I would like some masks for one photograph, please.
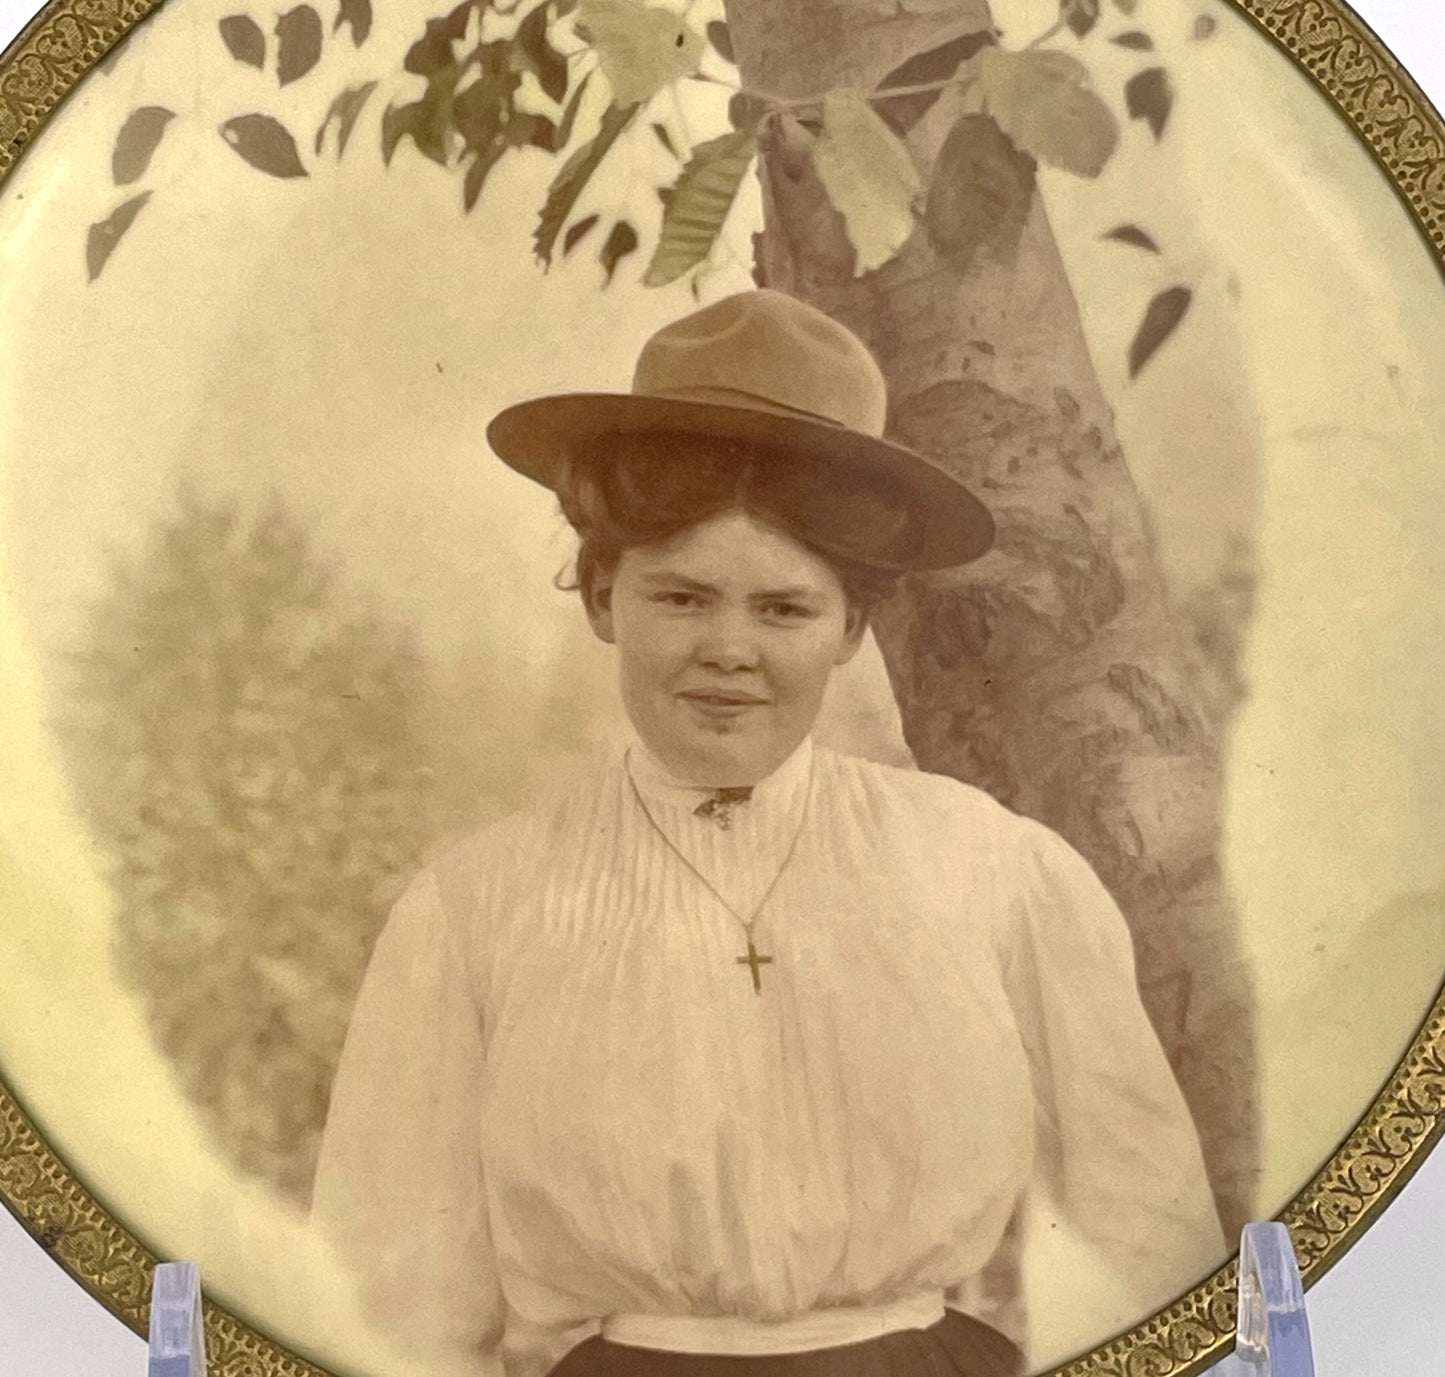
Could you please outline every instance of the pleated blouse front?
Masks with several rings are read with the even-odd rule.
[[[506,1342],[561,1349],[604,1317],[621,1312],[782,1320],[827,1307],[874,1304],[937,1288],[955,1294],[988,1262],[1023,1191],[1042,1179],[1111,1264],[1140,1281],[1144,1303],[1168,1299],[1223,1251],[1194,1128],[1136,993],[1129,937],[1121,916],[1087,865],[1055,835],[953,780],[859,761],[806,744],[721,826],[693,812],[704,794],[678,786],[635,746],[570,791],[476,835],[417,877],[391,916],[368,970],[336,1080],[315,1195],[315,1214],[358,1265],[377,1311],[407,1346],[463,1371],[500,1372]]]

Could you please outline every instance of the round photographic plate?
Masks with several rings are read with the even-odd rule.
[[[479,486],[464,461],[496,403],[545,387],[548,354],[615,388],[647,333],[694,303],[689,284],[641,285],[656,229],[635,209],[677,170],[667,137],[706,138],[664,95],[663,133],[620,182],[593,184],[599,218],[527,299],[545,329],[467,324],[475,301],[543,272],[528,261],[538,181],[463,213],[459,176],[422,158],[408,136],[385,164],[378,152],[384,104],[416,97],[399,58],[441,4],[359,22],[353,2],[313,37],[253,5],[57,0],[0,57],[0,365],[0,565],[6,572],[3,642],[13,655],[0,767],[22,783],[0,813],[0,986],[13,1012],[0,1016],[0,1198],[47,1251],[113,1314],[143,1332],[157,1257],[194,1256],[208,1281],[210,1370],[225,1377],[358,1371],[332,1313],[287,1298],[287,1266],[264,1260],[295,1241],[287,1163],[263,1142],[214,1153],[217,1106],[185,1120],[185,1070],[157,1051],[127,1089],[125,1063],[158,1027],[156,1007],[119,979],[85,1013],[85,985],[113,959],[104,813],[67,739],[65,671],[117,583],[109,569],[143,570],[144,535],[173,517],[179,492],[254,502],[279,489],[364,626],[403,627],[420,644],[395,652],[451,656],[431,732],[460,731],[489,692],[506,708],[482,736],[561,737],[548,761],[495,788],[484,811],[498,812],[616,725],[605,713],[569,738],[557,715],[603,689],[608,663],[549,622],[529,630],[466,603],[496,571],[483,555],[462,575],[468,496],[496,500],[488,536],[510,522],[532,531],[525,573],[534,589],[566,562],[568,542],[523,486]],[[1445,876],[1431,870],[1445,813],[1445,723],[1428,689],[1445,626],[1434,418],[1444,419],[1445,123],[1362,20],[1336,0],[1103,0],[1085,32],[1053,36],[1114,99],[1124,137],[1105,177],[1039,176],[1092,353],[1176,591],[1244,590],[1230,736],[1226,856],[1260,990],[1264,1143],[1256,1204],[1289,1227],[1309,1287],[1384,1211],[1438,1140],[1445,1081]],[[1159,1313],[1123,1326],[1097,1294],[1052,1340],[1050,1372],[1186,1377],[1216,1362],[1231,1344],[1235,1297],[1232,1261]],[[746,283],[750,205],[743,204],[695,289],[705,301]],[[1009,47],[1049,30],[1057,5],[1021,0],[993,7]],[[1138,363],[1143,316],[1184,286],[1189,306]],[[886,757],[898,728],[842,716],[830,729]],[[372,441],[372,394],[391,381],[405,422]],[[641,231],[641,245],[610,260],[601,245],[609,216]],[[261,113],[298,135],[288,150],[237,120]],[[469,761],[448,784],[458,798],[492,778]],[[1156,67],[1171,91],[1163,111],[1149,89],[1128,81]],[[432,452],[449,455],[418,488],[405,472]],[[376,241],[356,250],[334,226],[346,216]],[[1299,304],[1299,321],[1265,336],[1258,322]],[[1337,374],[1358,328],[1361,382]],[[555,717],[515,708],[541,685]],[[464,277],[467,252],[509,267]],[[407,262],[391,290],[374,279],[387,259]],[[417,215],[447,240],[430,262]],[[516,350],[501,366],[475,354],[478,342]],[[222,32],[217,20],[250,12],[260,24]],[[859,702],[877,700],[877,675],[856,680]],[[377,80],[352,110],[327,103]],[[130,456],[102,474],[102,441]],[[1176,399],[1212,368],[1193,407]],[[96,1054],[115,1018],[113,1062]],[[367,446],[363,471],[336,456]],[[185,252],[212,230],[221,248]],[[390,445],[396,472],[372,477]],[[1339,407],[1314,414],[1333,386]]]

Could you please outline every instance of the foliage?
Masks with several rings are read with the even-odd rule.
[[[185,496],[177,515],[158,526],[145,553],[116,563],[112,587],[93,607],[87,637],[73,658],[72,690],[62,715],[80,800],[109,862],[118,908],[116,947],[121,971],[143,998],[155,1036],[216,1141],[237,1166],[303,1201],[308,1191],[329,1088],[355,992],[381,920],[429,836],[429,783],[414,706],[423,683],[418,657],[398,631],[354,612],[309,549],[305,531],[276,503],[245,530],[232,510]]]
[[[1016,244],[1034,201],[1039,163],[1082,177],[1098,177],[1120,145],[1120,122],[1077,55],[1046,44],[1055,39],[1080,44],[1103,29],[1101,0],[1060,0],[1056,23],[1019,51],[1004,51],[985,35],[967,35],[908,60],[872,91],[833,90],[789,101],[739,88],[728,25],[713,19],[699,33],[678,10],[643,0],[465,0],[428,21],[406,54],[404,72],[424,87],[385,108],[380,120],[380,148],[387,164],[408,141],[424,158],[461,175],[463,207],[474,209],[496,169],[513,153],[537,152],[562,159],[538,210],[532,241],[541,267],[577,249],[605,214],[582,201],[599,169],[632,140],[650,135],[683,165],[673,184],[657,186],[656,239],[640,280],[661,287],[704,269],[770,124],[783,118],[808,134],[815,173],[845,227],[859,276],[883,269],[923,225],[933,246],[961,273],[979,253],[1008,255]],[[277,179],[308,176],[296,138],[277,117],[257,109],[223,121],[220,135],[247,164]],[[683,147],[665,121],[638,117],[686,80],[729,86],[731,130]],[[275,79],[283,87],[308,76],[323,57],[325,37],[319,11],[304,2],[282,13],[275,25]],[[1130,76],[1122,92],[1125,112],[1163,138],[1175,98],[1167,70],[1155,62]],[[170,115],[152,108],[135,111],[116,144],[117,185],[143,175]],[[310,142],[319,158],[333,126],[340,158],[381,76],[352,85],[331,97]],[[920,171],[905,140],[913,124],[946,93],[956,111],[933,168]],[[641,244],[643,215],[613,212],[596,253],[606,284]],[[236,62],[265,71],[267,38],[255,18],[238,12],[219,21],[220,38]],[[144,201],[135,199],[92,228],[91,277],[97,276]],[[331,31],[348,27],[358,48],[372,30],[371,0],[341,0]],[[1107,36],[1121,50],[1153,54],[1154,39],[1138,26]],[[1213,20],[1201,15],[1188,36],[1197,42],[1214,34]],[[1133,16],[1135,0],[1112,0],[1115,10]],[[1141,338],[1157,330],[1146,320]]]
[[[1061,0],[1061,18],[1078,38],[1083,38],[1093,29],[1100,16],[1100,0]]]
[[[707,259],[756,151],[756,137],[751,129],[734,130],[697,146],[673,186],[666,191],[662,228],[657,247],[642,281],[648,286],[661,286],[676,280]]]
[[[1042,162],[1083,177],[1097,177],[1114,153],[1118,140],[1118,124],[1105,102],[1088,87],[1088,70],[1081,61],[1063,52],[1036,48],[1012,54],[989,46],[975,60],[980,99],[1001,130],[1019,150]]]
[[[606,282],[610,283],[621,260],[636,251],[640,243],[637,234],[631,223],[625,220],[618,220],[609,233],[601,251],[600,258],[606,277]]]
[[[1161,252],[1160,247],[1148,233],[1135,224],[1124,224],[1107,231],[1102,237],[1107,240],[1128,244],[1157,255]]]
[[[569,157],[549,186],[534,234],[536,258],[545,266],[550,264],[553,245],[587,182],[615,142],[632,121],[638,110],[636,105],[622,107],[613,102],[604,112],[597,133]]]
[[[960,273],[966,271],[978,251],[985,248],[997,256],[1009,256],[1022,235],[1036,186],[1037,163],[1027,154],[1019,151],[993,120],[981,114],[965,114],[954,124],[941,148],[926,203],[925,222],[934,250]]]
[[[221,37],[232,57],[239,62],[260,69],[264,69],[266,53],[266,39],[258,23],[248,15],[237,14],[224,17],[219,21],[218,26]]]
[[[300,157],[294,138],[281,123],[268,115],[253,113],[232,118],[223,124],[220,131],[223,139],[246,162],[257,169],[279,178],[306,177],[308,173]]]
[[[366,40],[369,35],[373,20],[371,0],[340,0],[338,11],[333,26],[333,32],[338,32],[344,26],[350,26],[352,33],[354,46],[359,48]]]
[[[112,177],[117,186],[129,185],[143,176],[170,120],[174,118],[174,112],[162,107],[146,106],[137,109],[128,116],[118,135],[112,157]]]
[[[275,30],[278,48],[277,74],[279,84],[284,86],[306,75],[319,62],[324,36],[320,16],[311,5],[302,4],[284,13],[278,19]]]
[[[580,0],[576,33],[595,49],[600,71],[612,88],[614,102],[622,106],[644,104],[673,82],[698,70],[705,39],[672,11],[631,0]]]
[[[840,212],[857,257],[857,273],[874,271],[895,256],[914,231],[914,202],[924,188],[921,176],[906,145],[873,108],[865,92],[849,90],[828,91],[822,102],[822,131],[813,148],[813,165],[834,207]]]
[[[1159,293],[1151,300],[1144,319],[1132,342],[1129,357],[1129,373],[1131,378],[1136,376],[1178,326],[1187,312],[1192,301],[1192,290],[1183,286],[1174,286]]]
[[[145,191],[121,204],[104,220],[92,225],[88,232],[86,250],[87,267],[89,280],[93,281],[98,277],[121,238],[130,227],[151,196],[151,191]]]
[[[333,121],[337,124],[337,154],[338,158],[344,153],[357,120],[368,99],[378,85],[377,81],[369,81],[344,90],[335,97],[315,135],[314,152],[319,156],[323,150],[326,134]]]
[[[1130,79],[1125,88],[1127,110],[1131,118],[1146,120],[1157,140],[1162,136],[1172,110],[1173,92],[1167,71],[1161,67],[1150,67],[1138,73]]]

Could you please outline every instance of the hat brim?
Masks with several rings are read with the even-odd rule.
[[[691,433],[757,443],[876,477],[883,488],[893,487],[918,512],[922,535],[910,569],[947,568],[977,559],[992,546],[995,528],[991,513],[961,482],[927,458],[906,447],[820,420],[758,406],[623,394],[579,393],[548,396],[517,403],[498,414],[487,427],[487,438],[497,456],[516,471],[554,491],[563,465],[592,442],[608,436],[673,432]]]

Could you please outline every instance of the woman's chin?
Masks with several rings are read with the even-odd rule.
[[[649,743],[650,748],[671,774],[699,787],[716,788],[737,788],[754,786],[774,771],[790,752],[778,753],[780,748],[774,743],[749,740],[744,732],[709,731],[702,733],[690,733],[687,740],[669,743],[662,749]]]

